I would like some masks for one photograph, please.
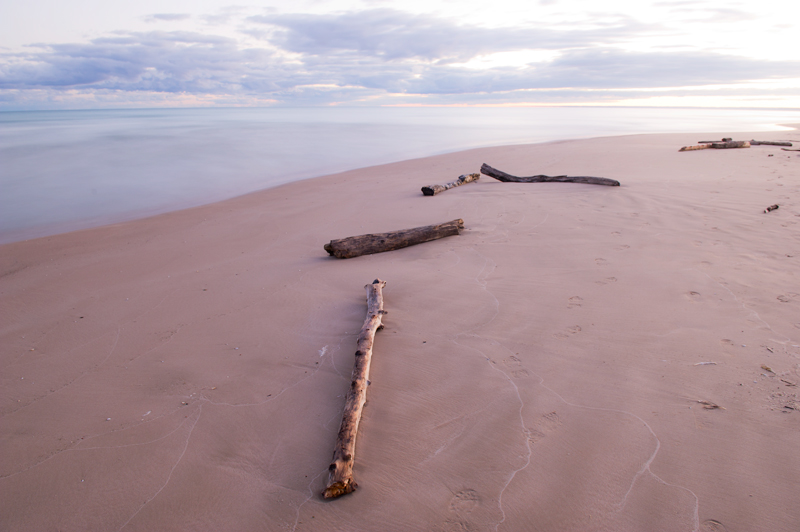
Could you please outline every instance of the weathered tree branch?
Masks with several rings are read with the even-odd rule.
[[[444,185],[438,185],[438,184],[422,187],[422,191],[425,196],[432,196],[458,186],[478,180],[481,174],[473,173],[468,175],[462,175],[456,180]]]
[[[458,235],[460,230],[464,228],[464,223],[462,219],[457,219],[442,224],[419,227],[386,233],[368,234],[330,241],[330,243],[324,245],[324,249],[331,255],[340,258],[348,258],[394,250],[449,236]]]
[[[793,143],[786,141],[761,141],[751,140],[750,143],[752,145],[765,145],[780,146],[784,146],[791,147]]]
[[[684,146],[678,151],[689,151],[707,149],[711,148],[716,149],[746,148],[750,148],[750,142],[746,141],[727,141],[723,142],[718,142],[706,143],[695,146]]]
[[[329,468],[329,480],[326,488],[322,494],[324,498],[333,498],[355,491],[358,486],[353,477],[356,439],[361,415],[366,399],[367,388],[369,384],[369,373],[375,333],[382,328],[382,316],[387,313],[383,308],[383,300],[382,289],[387,282],[376,279],[373,283],[365,286],[367,293],[367,310],[366,319],[358,337],[350,389],[347,395],[340,428]]]
[[[591,184],[611,186],[620,186],[619,181],[602,177],[580,176],[569,176],[565,175],[555,176],[538,175],[525,177],[517,177],[498,170],[484,163],[481,167],[481,173],[482,173],[503,182],[531,183],[548,182],[569,182]]]

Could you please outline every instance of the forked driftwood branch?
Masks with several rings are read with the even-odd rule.
[[[468,175],[462,175],[456,180],[444,185],[438,185],[438,184],[422,187],[422,191],[425,196],[432,196],[458,186],[478,180],[481,174],[473,173]]]
[[[376,279],[373,283],[365,286],[367,293],[367,310],[366,319],[358,337],[350,389],[347,395],[340,428],[329,468],[329,478],[327,486],[322,494],[324,498],[334,498],[354,491],[358,487],[353,477],[356,439],[361,415],[366,399],[367,388],[369,384],[369,374],[374,338],[376,331],[383,328],[382,316],[387,313],[383,308],[383,299],[382,290],[387,282]]]
[[[707,142],[694,146],[685,146],[680,149],[679,152],[688,151],[701,150],[710,148],[717,149],[746,148],[750,148],[750,141],[725,141],[723,142]]]
[[[580,176],[571,176],[563,175],[555,176],[539,175],[523,177],[514,176],[498,170],[484,163],[481,167],[481,173],[482,173],[503,182],[531,183],[548,182],[569,182],[591,184],[611,186],[620,186],[619,181],[602,177]]]
[[[338,258],[350,258],[394,250],[449,236],[458,235],[460,230],[464,228],[464,223],[462,219],[457,219],[442,224],[426,226],[385,233],[368,234],[331,241],[323,247],[329,254]]]

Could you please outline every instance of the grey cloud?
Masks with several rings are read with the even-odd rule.
[[[271,54],[263,50],[238,49],[235,40],[186,32],[151,32],[145,33],[125,34],[94,40],[87,44],[66,44],[52,45],[42,52],[25,54],[0,67],[0,88],[11,89],[51,87],[56,88],[72,88],[89,87],[123,90],[149,90],[169,92],[185,91],[192,92],[213,92],[238,89],[249,76],[260,76],[259,72],[248,65],[257,64],[264,65],[270,62]]]
[[[483,28],[459,25],[433,17],[384,9],[336,15],[266,15],[252,19],[249,32],[277,47],[298,54],[299,60],[282,61],[279,54],[263,48],[241,48],[235,39],[188,32],[121,33],[79,44],[42,45],[24,54],[0,54],[0,88],[7,91],[42,90],[152,91],[165,93],[224,94],[234,97],[253,95],[298,105],[348,101],[388,94],[425,95],[432,101],[511,101],[522,97],[554,102],[567,98],[587,98],[585,88],[622,89],[732,83],[749,79],[784,78],[800,70],[799,61],[768,62],[721,54],[700,54],[684,52],[632,53],[614,47],[615,41],[635,37],[643,28],[626,19],[592,29],[572,31],[530,28]],[[518,68],[502,67],[480,70],[464,68],[458,64],[478,55],[522,49],[546,49],[560,52],[555,59]],[[613,97],[612,91],[593,98]],[[519,92],[525,89],[540,89],[544,92]]]
[[[274,37],[274,42],[289,51],[314,55],[330,55],[350,53],[381,58],[387,60],[419,59],[444,63],[465,61],[478,55],[510,50],[529,49],[558,49],[612,42],[635,35],[650,27],[625,18],[599,28],[577,31],[554,30],[543,28],[488,28],[461,25],[429,15],[417,15],[390,9],[375,9],[334,15],[313,15],[305,14],[253,16],[248,21],[271,25],[280,29]]]

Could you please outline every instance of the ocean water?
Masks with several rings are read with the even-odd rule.
[[[476,147],[638,133],[780,130],[777,124],[800,123],[800,110],[659,109],[654,108],[263,108],[111,110],[0,112],[0,243],[70,231],[208,203],[293,181],[368,166]]]

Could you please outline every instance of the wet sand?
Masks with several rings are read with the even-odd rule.
[[[773,146],[678,153],[679,147],[725,136],[800,142],[798,130],[776,132],[645,135],[480,149],[351,171],[261,191],[224,202],[120,224],[0,246],[2,392],[0,401],[0,530],[385,531],[604,530],[625,531],[792,531],[800,524],[800,156]],[[368,400],[359,429],[355,473],[360,490],[331,502],[320,499],[349,383],[357,334],[365,318],[365,283],[386,280],[384,329],[376,335]],[[458,217],[466,222],[462,235],[386,253],[344,260],[327,257],[322,245],[333,239],[444,222]],[[477,171],[484,162],[511,174],[590,175],[618,179],[622,187],[562,183],[508,184],[488,178],[424,198],[419,188]]]

